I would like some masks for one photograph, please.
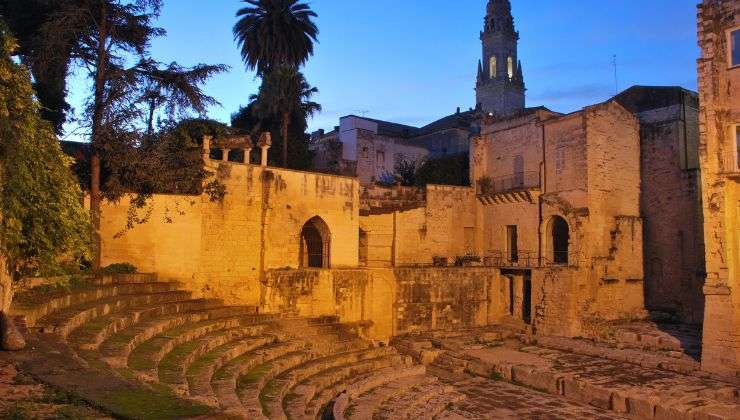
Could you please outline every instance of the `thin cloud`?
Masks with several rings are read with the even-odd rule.
[[[614,87],[605,84],[596,83],[567,87],[560,89],[552,89],[532,94],[528,99],[547,102],[560,102],[577,101],[592,100],[595,102],[610,96],[613,92]]]

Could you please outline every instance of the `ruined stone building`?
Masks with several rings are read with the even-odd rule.
[[[705,370],[721,373],[733,373],[740,369],[740,286],[740,0],[706,0],[699,6],[698,25],[698,40],[701,51],[698,66],[700,101],[700,140],[699,153],[702,171],[703,213],[706,254],[706,283],[704,287],[705,305],[702,364]]]
[[[399,333],[452,326],[478,326],[501,322],[515,323],[541,335],[592,336],[605,321],[646,318],[648,309],[690,324],[709,318],[710,306],[703,313],[703,232],[700,193],[708,184],[698,170],[698,106],[696,94],[678,87],[633,87],[608,100],[566,115],[541,107],[524,107],[522,69],[516,54],[517,35],[508,1],[490,0],[482,36],[484,61],[478,77],[480,111],[459,112],[421,128],[355,116],[343,117],[335,130],[318,134],[313,144],[325,168],[333,165],[343,176],[286,170],[255,164],[214,160],[208,151],[203,152],[206,163],[227,192],[220,202],[206,196],[154,196],[151,221],[118,236],[128,219],[128,205],[108,203],[103,210],[103,263],[129,261],[141,268],[185,283],[203,295],[308,316],[338,314],[348,321],[372,321],[371,333],[378,339]],[[374,186],[402,159],[416,160],[464,152],[469,154],[471,186],[428,185],[424,189]],[[706,270],[720,280],[733,277],[709,263]],[[228,139],[214,139],[211,148],[230,148]],[[708,244],[708,255],[731,248]],[[705,202],[714,203],[717,195],[704,195]]]

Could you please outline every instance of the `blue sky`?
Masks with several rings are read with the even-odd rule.
[[[341,116],[353,113],[414,125],[423,125],[455,111],[456,106],[467,108],[475,105],[474,87],[477,62],[481,54],[479,37],[487,0],[309,0],[309,4],[319,15],[317,23],[321,32],[315,54],[304,70],[310,83],[321,90],[316,99],[325,109],[309,123],[309,129],[332,128]],[[521,36],[519,53],[527,86],[527,106],[545,105],[556,111],[568,112],[607,99],[615,90],[612,56],[617,55],[619,88],[623,89],[632,85],[677,85],[696,90],[696,0],[512,0],[515,21]],[[177,61],[185,66],[203,63],[231,65],[231,72],[216,77],[208,83],[205,90],[223,104],[208,111],[210,117],[225,122],[257,89],[260,81],[245,71],[231,32],[235,20],[234,13],[243,4],[237,0],[166,0],[158,25],[169,33],[154,42],[151,55],[162,62]],[[70,88],[72,104],[79,109],[86,90],[86,84],[74,75]]]

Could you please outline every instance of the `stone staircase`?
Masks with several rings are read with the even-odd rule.
[[[336,317],[296,318],[260,313],[253,307],[224,305],[220,300],[195,298],[177,282],[162,282],[152,275],[122,275],[93,280],[67,289],[32,290],[17,295],[13,309],[28,337],[29,349],[13,355],[20,369],[47,384],[67,391],[117,418],[146,419],[196,418],[209,419],[375,419],[550,418],[614,419],[623,414],[632,418],[649,418],[618,412],[598,401],[569,400],[571,392],[551,395],[534,390],[551,391],[540,384],[550,380],[530,372],[530,382],[513,360],[509,372],[529,388],[506,383],[507,374],[493,374],[501,367],[478,363],[467,351],[473,336],[476,349],[517,341],[522,331],[510,326],[480,330],[432,333],[395,339],[392,346],[376,345],[357,334],[358,325],[340,323]]]
[[[132,389],[158,396],[162,406],[185,401],[194,408],[187,417],[296,419],[317,418],[334,399],[351,387],[358,389],[381,385],[397,376],[394,372],[419,371],[410,358],[389,347],[379,347],[357,335],[353,327],[339,323],[335,317],[286,319],[277,315],[261,314],[253,307],[227,306],[217,299],[195,299],[176,282],[161,282],[153,275],[121,275],[94,280],[63,293],[56,290],[46,294],[33,291],[18,295],[12,314],[19,316],[34,349],[21,356],[20,362],[42,379],[61,387],[70,388],[94,405],[125,418],[160,418],[142,413],[141,407],[128,407],[115,401],[118,388],[130,393]],[[90,382],[105,383],[108,388],[102,396]]]

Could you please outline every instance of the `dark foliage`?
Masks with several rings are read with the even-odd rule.
[[[430,184],[468,186],[470,185],[469,164],[469,158],[468,154],[460,154],[436,159],[428,160],[423,163],[416,173],[416,185],[421,187]]]
[[[297,0],[244,0],[248,5],[237,12],[238,20],[233,29],[234,36],[241,49],[242,59],[250,70],[257,70],[258,74],[263,75],[278,67],[290,67],[297,68],[304,64],[313,53],[314,49],[313,44],[317,41],[318,29],[311,19],[317,16],[308,5]]]

